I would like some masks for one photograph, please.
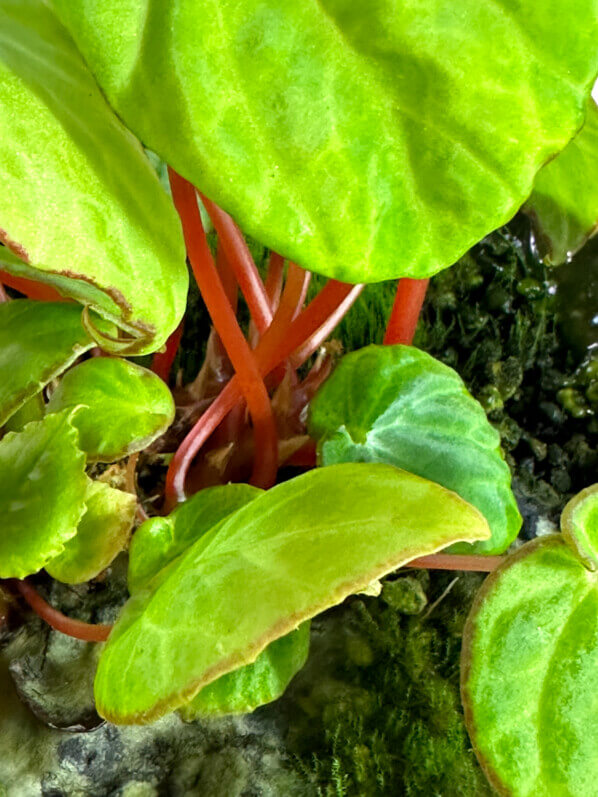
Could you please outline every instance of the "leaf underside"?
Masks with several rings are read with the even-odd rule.
[[[396,0],[366,5],[349,0],[296,3],[280,0],[208,0],[199,5],[181,0],[166,3],[150,0],[52,0],[112,105],[144,143],[233,215],[247,233],[306,268],[349,282],[377,281],[399,276],[425,277],[455,262],[471,245],[512,217],[531,191],[535,172],[569,142],[582,123],[586,101],[598,69],[598,0],[576,0],[574,14],[569,0],[551,0],[541,3],[488,0]]]
[[[319,461],[325,466],[345,462],[385,462],[441,484],[478,508],[486,518],[492,532],[492,538],[469,545],[454,546],[456,551],[467,552],[473,550],[491,554],[503,552],[516,537],[521,525],[521,519],[511,487],[510,471],[501,454],[499,435],[490,424],[482,407],[467,391],[461,379],[455,371],[417,348],[399,345],[395,346],[370,346],[346,355],[310,404],[309,432],[318,442]]]

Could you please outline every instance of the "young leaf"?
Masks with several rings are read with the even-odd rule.
[[[598,579],[595,573],[590,573],[557,534],[527,543],[487,579],[477,598],[465,628],[462,664],[462,692],[468,729],[477,755],[487,776],[499,793],[524,797],[540,795],[589,795],[595,793],[598,773]]]
[[[82,354],[93,346],[93,342],[81,325],[81,309],[80,305],[33,301],[22,299],[0,304],[0,426],[29,399],[36,395],[53,379],[58,376]]]
[[[238,509],[258,497],[264,491],[246,484],[240,483],[214,487],[202,490],[180,505],[169,516],[150,518],[141,525],[133,537],[129,551],[128,582],[129,592],[133,594],[147,587],[150,581],[164,568],[170,564],[202,536]]]
[[[86,477],[84,456],[78,447],[78,434],[71,421],[72,412],[62,412],[29,424],[19,433],[9,432],[0,442],[0,516],[2,524],[0,538],[0,578],[21,578],[38,571],[62,551],[67,541],[76,534],[77,526],[85,510]]]
[[[272,642],[262,651],[254,662],[224,675],[201,689],[192,701],[182,707],[179,712],[184,720],[189,721],[207,716],[250,713],[260,706],[273,701],[282,695],[293,677],[304,665],[309,652],[310,630],[310,622],[305,622],[299,628]]]
[[[256,498],[198,540],[190,549],[129,600],[112,632],[101,657],[94,687],[99,714],[114,722],[135,723],[148,722],[192,699],[200,689],[224,674],[252,662],[273,641],[298,627],[301,623],[419,555],[434,552],[455,541],[482,539],[490,534],[481,514],[453,493],[416,476],[385,465],[350,464],[315,470],[279,485]]]
[[[598,483],[585,489],[568,502],[561,515],[561,529],[565,539],[577,553],[586,566],[593,571],[598,569]]]
[[[567,144],[581,124],[586,101],[598,69],[596,0],[558,0],[546,3],[475,0],[395,0],[366,4],[348,0],[302,3],[283,0],[210,0],[200,4],[178,0],[164,4],[149,0],[53,0],[114,109],[149,147],[228,211],[249,234],[307,268],[350,282],[376,281],[403,275],[422,278],[452,264],[475,242],[513,216],[530,192],[537,169]]]
[[[105,569],[126,546],[133,526],[136,508],[136,498],[132,494],[117,490],[102,482],[89,480],[86,495],[86,511],[79,524],[76,535],[66,542],[64,551],[45,566],[52,577],[65,583],[78,584],[94,578]]]
[[[141,147],[109,107],[68,34],[43,0],[0,0],[0,169],[3,179],[0,197],[0,238],[18,257],[2,258],[2,267],[14,274],[49,283],[118,324],[129,338],[123,345],[89,325],[106,350],[127,349],[130,354],[158,350],[178,324],[184,311],[188,279],[181,230],[173,207]]]
[[[73,423],[79,431],[81,447],[91,460],[111,462],[145,448],[168,428],[174,419],[175,410],[173,397],[167,385],[151,371],[119,358],[93,358],[78,365],[65,375],[48,403],[48,412],[57,412],[65,408],[83,405],[73,419]]]
[[[575,254],[598,229],[598,108],[592,99],[588,106],[586,121],[582,129],[566,148],[540,171],[536,179],[534,190],[523,209],[532,217],[538,245],[546,262],[552,265],[559,265]]]
[[[481,406],[470,395],[456,372],[415,347],[398,346],[371,346],[347,354],[310,404],[309,433],[319,441],[318,450],[321,464],[328,465],[344,462],[386,462],[436,482],[456,492],[479,509],[488,521],[492,534],[491,539],[476,542],[472,548],[483,553],[502,553],[516,537],[521,525],[521,519],[510,485],[510,471],[501,454],[499,435],[489,423]],[[469,551],[472,546],[456,546],[454,550]]]

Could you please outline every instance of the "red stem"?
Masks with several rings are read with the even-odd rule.
[[[291,359],[294,366],[297,367],[304,362],[321,346],[334,330],[352,306],[363,290],[364,284],[356,284],[349,292],[345,298],[328,318],[325,322],[307,341],[307,342],[294,353]]]
[[[435,569],[464,571],[491,572],[501,565],[505,560],[506,556],[461,555],[453,554],[433,554],[426,556],[420,557],[410,562],[405,566],[426,569]]]
[[[159,376],[164,382],[168,383],[169,379],[169,375],[177,353],[181,340],[183,332],[183,320],[174,332],[171,334],[166,343],[165,351],[154,354],[151,366],[151,370]]]
[[[96,624],[91,624],[68,617],[48,604],[39,594],[31,584],[24,580],[11,579],[7,581],[16,588],[34,612],[54,629],[67,635],[82,640],[92,642],[102,642],[107,639],[112,628],[112,625]]]
[[[384,338],[383,343],[388,345],[397,344],[411,345],[416,330],[417,324],[429,281],[429,279],[417,279],[403,278],[398,281],[395,299]]]
[[[265,283],[265,290],[274,313],[277,310],[280,299],[282,288],[284,264],[284,258],[275,252],[271,252],[269,262]]]
[[[271,326],[266,332],[253,353],[262,375],[266,375],[287,358],[319,329],[329,316],[333,315],[356,287],[330,280],[304,311],[286,327],[283,323],[276,323],[280,316],[280,307]],[[199,419],[178,448],[172,460],[167,474],[165,496],[167,509],[171,509],[179,501],[185,500],[185,480],[188,469],[200,449],[216,428],[242,397],[237,376],[234,376],[206,411]],[[298,361],[297,367],[303,363]]]
[[[216,260],[216,266],[226,294],[232,309],[236,314],[238,303],[238,284],[234,273],[231,268],[230,264],[223,247],[219,246],[217,251]]]
[[[272,309],[267,293],[243,235],[231,217],[200,192],[201,199],[219,236],[219,240],[249,308],[253,320],[259,333],[263,334],[272,321]]]
[[[224,289],[210,251],[201,221],[194,186],[169,168],[169,174],[174,203],[180,215],[189,258],[199,288],[215,328],[226,350],[238,378],[239,386],[245,398],[253,422],[256,454],[251,481],[254,485],[267,488],[275,483],[278,465],[278,438],[275,420],[267,391],[253,354],[239,326]]]
[[[15,289],[32,299],[44,301],[52,301],[69,302],[71,300],[64,297],[53,287],[37,281],[15,276],[4,271],[0,271],[0,278],[5,286]]]

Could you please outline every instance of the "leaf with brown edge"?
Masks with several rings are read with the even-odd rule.
[[[193,699],[200,689],[225,674],[253,662],[270,643],[297,628],[302,623],[416,557],[437,551],[456,541],[472,541],[490,536],[488,526],[481,514],[454,493],[414,475],[384,464],[346,464],[315,470],[281,484],[254,499],[201,538],[129,600],[116,623],[100,660],[94,687],[99,714],[112,721],[129,724],[149,722]]]

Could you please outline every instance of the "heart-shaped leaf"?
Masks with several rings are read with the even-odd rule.
[[[567,503],[561,516],[561,529],[564,537],[580,557],[585,565],[591,570],[598,570],[598,483],[582,491]]]
[[[0,304],[0,426],[29,399],[41,391],[50,381],[58,376],[83,353],[95,344],[81,325],[81,309],[79,305],[32,301],[23,299]]]
[[[231,213],[249,234],[305,267],[350,282],[376,281],[402,275],[423,277],[455,262],[471,245],[510,218],[529,195],[537,169],[567,144],[582,122],[585,104],[598,69],[596,0],[561,0],[499,3],[494,0],[389,0],[381,4],[346,0],[301,3],[284,0],[210,0],[200,4],[177,0],[163,4],[152,0],[52,0],[115,110],[147,145]]]
[[[370,346],[346,355],[310,404],[309,433],[319,441],[318,450],[321,464],[328,465],[344,462],[386,462],[436,482],[456,492],[484,514],[492,532],[492,538],[474,543],[474,550],[485,553],[499,553],[505,550],[517,535],[521,525],[521,519],[510,485],[512,476],[501,454],[499,435],[489,422],[481,405],[468,393],[458,373],[416,347],[398,346]],[[456,546],[455,550],[470,551],[472,546]]]
[[[0,578],[22,578],[39,570],[60,553],[69,539],[76,534],[78,524],[84,512],[87,481],[84,456],[78,447],[78,434],[71,422],[72,413],[65,411],[28,424],[21,433],[8,433],[0,442]]]
[[[141,353],[157,350],[176,327],[184,311],[188,279],[180,224],[172,204],[137,141],[112,112],[70,37],[43,0],[4,0],[0,1],[0,171],[3,180],[0,195],[0,238],[18,257],[2,258],[2,267],[16,275],[46,282],[117,323],[128,336],[125,342],[112,339],[89,323],[89,328],[107,350]]]
[[[82,406],[72,421],[80,434],[80,446],[91,460],[110,462],[144,449],[167,429],[173,421],[175,410],[173,397],[167,385],[151,371],[121,359],[101,357],[88,360],[75,367],[65,375],[48,403],[48,412],[56,412],[68,407]]]
[[[97,710],[110,721],[128,723],[148,722],[192,699],[200,689],[225,674],[255,660],[268,645],[323,610],[342,601],[347,595],[365,589],[371,582],[417,556],[433,552],[459,540],[471,541],[489,536],[487,524],[478,511],[441,486],[386,465],[350,464],[315,470],[277,486],[251,501],[194,543],[177,561],[161,571],[145,588],[131,597],[110,635],[99,664],[95,685]]]
[[[592,99],[589,104],[586,121],[582,129],[569,145],[540,171],[536,179],[534,190],[523,208],[532,218],[540,251],[546,262],[558,266],[578,251],[598,227],[598,108]]]
[[[103,482],[89,480],[86,495],[86,511],[79,524],[76,535],[66,542],[63,553],[47,564],[45,569],[56,579],[65,583],[78,584],[94,578],[105,569],[126,546],[133,526],[137,502],[134,495],[112,488]]]
[[[462,667],[462,689],[467,725],[476,753],[489,779],[499,793],[521,797],[595,794],[598,775],[598,576],[587,569],[558,534],[527,543],[487,579],[477,598],[465,628]]]

